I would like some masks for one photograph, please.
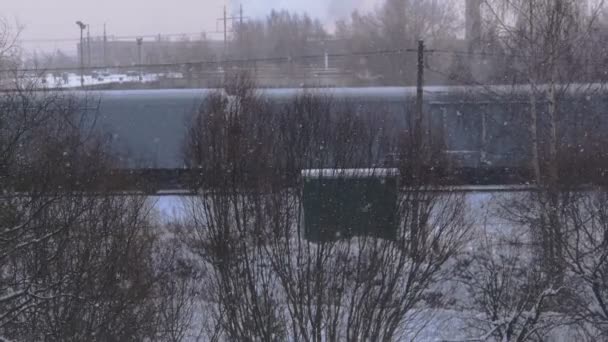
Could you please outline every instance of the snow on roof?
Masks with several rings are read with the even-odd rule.
[[[301,175],[305,178],[358,178],[381,177],[392,177],[399,176],[399,170],[395,168],[368,168],[366,169],[312,169],[302,170]]]

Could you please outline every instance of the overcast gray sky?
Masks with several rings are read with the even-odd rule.
[[[108,34],[122,36],[158,34],[187,33],[216,30],[216,19],[222,15],[222,9],[225,3],[230,7],[236,8],[242,1],[245,14],[254,17],[263,17],[273,8],[283,8],[301,12],[305,11],[327,22],[346,15],[355,8],[365,10],[372,8],[382,0],[166,0],[1,0],[0,16],[12,22],[16,20],[25,27],[20,37],[24,40],[23,45],[27,48],[38,48],[46,50],[62,49],[75,50],[75,42],[32,42],[32,40],[77,39],[79,34],[75,21],[80,19],[91,26],[91,35],[101,35],[103,31],[103,24],[107,22]]]

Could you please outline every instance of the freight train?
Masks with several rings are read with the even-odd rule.
[[[532,140],[536,139],[540,149],[546,148],[549,126],[549,85],[532,87],[528,86],[482,86],[426,87],[423,96],[423,111],[424,125],[430,140],[438,144],[451,172],[463,175],[459,182],[467,184],[502,184],[526,181],[529,174]],[[87,98],[99,98],[99,109],[97,127],[110,138],[114,150],[122,161],[125,169],[148,175],[154,173],[162,188],[176,186],[171,178],[187,169],[182,148],[192,118],[215,90],[205,89],[177,89],[173,90],[149,90],[103,91],[87,93]],[[608,94],[602,85],[590,84],[573,84],[555,86],[555,118],[557,138],[560,149],[574,155],[593,154],[593,158],[605,158],[604,145],[608,130]],[[416,109],[416,89],[403,87],[375,87],[369,88],[269,89],[258,89],[256,95],[278,110],[292,99],[304,93],[314,96],[330,97],[334,103],[347,104],[353,115],[375,114],[374,118],[385,121],[395,134],[411,128],[411,119]],[[536,113],[536,136],[531,132],[533,109]]]

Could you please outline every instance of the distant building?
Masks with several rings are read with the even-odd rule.
[[[221,54],[223,49],[223,41],[205,40],[169,40],[157,39],[155,40],[144,40],[142,46],[142,64],[149,64],[185,63],[194,61],[217,60]],[[85,64],[88,64],[90,59],[90,66],[126,66],[139,64],[138,55],[138,46],[135,38],[131,41],[123,40],[112,40],[106,41],[102,38],[98,38],[90,40],[90,50],[86,39],[84,42],[85,45],[83,50]],[[77,44],[78,57],[80,58],[80,43]]]

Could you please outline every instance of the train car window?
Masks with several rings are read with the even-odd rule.
[[[446,128],[446,146],[448,151],[456,153],[460,152],[467,153],[480,153],[482,145],[482,118],[483,114],[478,111],[474,105],[454,105],[446,108],[444,112],[444,124]]]
[[[529,133],[526,129],[528,117],[527,108],[521,104],[515,103],[503,103],[501,104],[490,104],[486,105],[481,108],[486,118],[486,133],[484,147],[486,158],[485,162],[491,165],[505,167],[517,163],[524,164],[529,156]]]

